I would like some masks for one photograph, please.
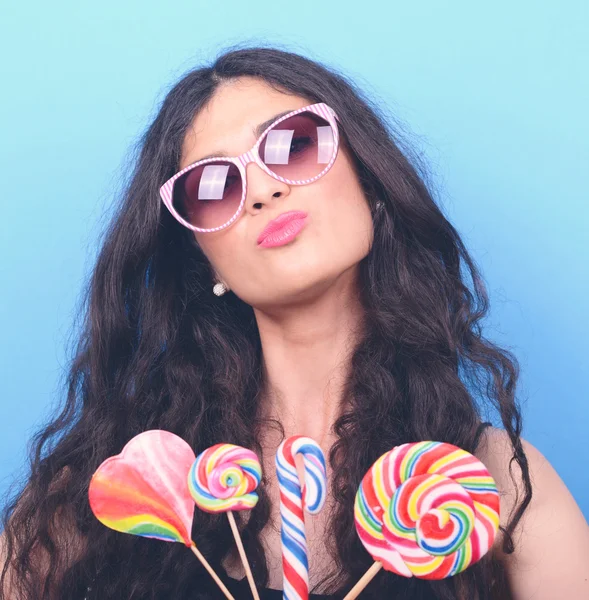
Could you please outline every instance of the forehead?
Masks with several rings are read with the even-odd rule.
[[[210,154],[232,156],[240,155],[251,148],[256,140],[254,132],[257,126],[277,114],[286,111],[294,110],[313,103],[310,99],[277,90],[257,78],[244,77],[231,82],[224,82],[216,91],[214,95],[195,117],[187,131],[182,147],[180,170]]]

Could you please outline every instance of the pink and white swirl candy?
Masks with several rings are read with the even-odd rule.
[[[475,456],[456,446],[446,443],[430,441],[403,444],[382,455],[365,475],[356,495],[355,506],[355,523],[360,539],[375,561],[382,563],[385,569],[407,577],[417,577],[425,579],[440,579],[453,576],[479,560],[492,547],[499,525],[499,497],[495,482],[484,465]]]
[[[191,496],[198,507],[205,511],[212,513],[246,510],[252,509],[258,501],[258,496],[255,490],[260,483],[262,470],[258,457],[253,451],[242,447],[230,444],[217,444],[202,452],[194,461],[188,475],[188,486]]]
[[[276,469],[280,492],[281,534],[284,585],[283,598],[287,600],[307,600],[309,595],[309,569],[304,518],[304,509],[311,514],[319,513],[325,502],[327,489],[325,457],[319,445],[311,439],[303,436],[293,436],[281,443],[276,455]],[[300,482],[295,461],[296,454],[301,454],[304,464],[304,487]]]

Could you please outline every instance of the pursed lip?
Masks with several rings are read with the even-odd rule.
[[[307,215],[306,211],[292,210],[281,214],[277,217],[269,222],[257,238],[257,243],[261,244],[266,237],[284,228],[290,221],[305,219]]]

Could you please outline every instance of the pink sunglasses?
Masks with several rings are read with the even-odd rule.
[[[280,117],[265,129],[251,149],[238,157],[209,157],[189,165],[165,182],[160,189],[160,195],[166,207],[181,224],[194,231],[205,232],[218,231],[231,225],[241,213],[245,204],[247,189],[246,166],[254,161],[268,174],[278,180],[293,185],[303,185],[311,183],[323,176],[332,166],[336,159],[339,145],[338,118],[334,110],[324,103],[316,103],[290,112]]]

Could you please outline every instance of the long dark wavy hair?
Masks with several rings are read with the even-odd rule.
[[[519,368],[516,357],[483,337],[481,321],[488,311],[488,297],[476,264],[429,191],[427,169],[384,113],[344,75],[298,53],[258,45],[229,48],[209,66],[189,71],[167,94],[155,119],[140,139],[133,170],[105,236],[83,300],[82,329],[69,369],[64,407],[33,439],[30,478],[4,507],[5,546],[23,598],[102,599],[221,598],[206,572],[184,546],[112,532],[92,515],[86,495],[90,478],[102,461],[118,452],[135,435],[153,427],[168,430],[184,438],[197,453],[222,440],[262,452],[257,435],[264,424],[257,409],[263,383],[261,345],[252,307],[230,292],[220,299],[212,293],[213,270],[189,231],[175,221],[159,200],[158,188],[178,170],[182,141],[194,117],[212,97],[220,83],[240,76],[256,76],[278,89],[333,107],[340,118],[342,142],[351,156],[371,209],[381,200],[384,210],[373,210],[374,243],[360,264],[360,290],[366,328],[354,351],[345,391],[346,407],[334,426],[338,437],[329,455],[333,470],[331,489],[335,502],[328,532],[336,571],[325,575],[322,589],[341,596],[373,562],[355,533],[353,514],[355,492],[365,472],[381,454],[402,443],[426,439],[445,441],[474,452],[474,435],[483,413],[497,412],[513,444],[513,457],[523,472],[526,494],[504,531],[503,552],[513,553],[512,533],[531,498],[530,478],[521,440],[522,417],[514,394]],[[501,563],[490,555],[452,578],[435,581],[403,578],[383,571],[372,581],[362,598],[508,599]],[[226,517],[196,511],[192,537],[217,571],[224,574],[221,562],[233,543]],[[244,542],[258,585],[267,585],[268,571],[259,535],[269,517],[269,499],[262,483],[259,504],[242,526]]]

